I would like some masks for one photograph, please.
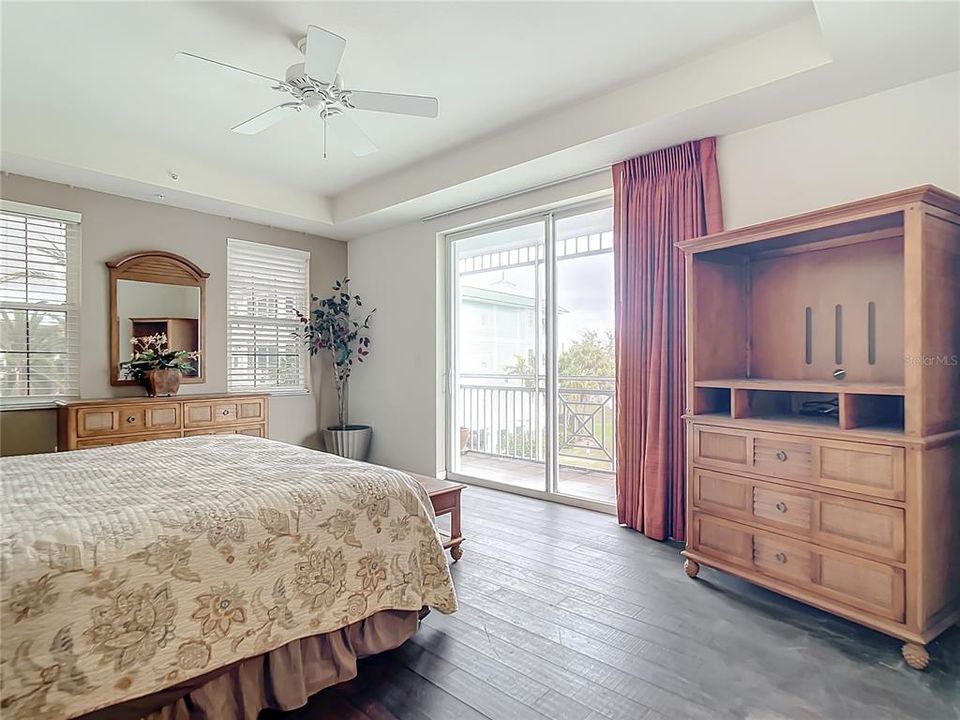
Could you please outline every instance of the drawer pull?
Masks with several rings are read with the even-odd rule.
[[[782,513],[786,513],[787,511],[787,507],[785,503],[781,501],[780,501],[775,506],[778,512]]]
[[[787,456],[786,452],[782,450],[778,450],[776,454],[776,458],[781,462],[785,462],[787,460]]]
[[[785,564],[787,561],[787,556],[782,552],[777,552],[775,556],[776,561],[781,564]]]
[[[136,421],[136,417],[132,415],[127,417],[125,422],[132,423]]]
[[[225,409],[222,411],[222,415],[224,416],[228,416],[230,413],[229,409]]]

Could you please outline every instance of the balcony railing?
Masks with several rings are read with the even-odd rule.
[[[461,374],[459,390],[460,451],[543,463],[546,455],[546,399],[545,376],[496,374]],[[611,472],[616,470],[616,427],[615,382],[613,377],[561,376],[558,380],[557,424],[557,443],[559,462],[563,466]]]

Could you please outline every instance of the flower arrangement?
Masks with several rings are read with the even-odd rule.
[[[328,352],[333,362],[338,400],[338,420],[340,429],[347,429],[347,419],[345,390],[353,368],[354,360],[361,363],[369,353],[370,339],[365,333],[375,309],[364,315],[362,311],[362,301],[359,295],[350,295],[348,277],[334,283],[332,296],[322,299],[311,295],[311,303],[317,305],[305,313],[294,310],[303,326],[300,334],[312,357],[321,352]]]
[[[133,351],[131,360],[120,363],[121,374],[127,379],[142,381],[147,372],[158,370],[176,370],[182,374],[193,371],[195,367],[193,363],[199,356],[199,352],[195,351],[175,350],[169,348],[166,334],[160,333],[154,335],[130,338]]]

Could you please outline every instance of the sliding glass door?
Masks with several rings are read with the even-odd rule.
[[[614,288],[612,238],[612,208],[593,210],[555,218],[557,351],[557,450],[558,458],[557,493],[609,503],[615,503],[614,475],[616,460],[615,419]]]
[[[451,476],[535,495],[562,496],[589,505],[614,503],[615,435],[615,398],[613,380],[613,278],[611,209],[605,204],[540,215],[450,238],[448,405],[448,469]]]
[[[467,476],[531,490],[546,490],[545,443],[546,404],[544,391],[546,361],[544,264],[546,225],[542,219],[461,239],[452,244],[455,259],[453,356],[455,373],[453,471]]]

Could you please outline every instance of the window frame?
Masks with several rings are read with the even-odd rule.
[[[237,315],[232,312],[231,295],[234,290],[232,279],[231,244],[240,249],[245,247],[247,252],[259,253],[266,257],[276,257],[284,254],[293,262],[303,262],[303,299],[299,309],[303,310],[309,308],[311,294],[310,275],[311,251],[298,248],[246,240],[229,236],[226,241],[227,249],[226,276],[226,319],[227,323],[226,362],[226,385],[228,394],[261,393],[292,396],[312,394],[312,383],[309,352],[305,345],[298,340],[299,356],[303,382],[295,386],[257,385],[255,371],[253,384],[235,384],[232,379],[232,360],[235,355],[233,326],[235,322],[255,322],[265,325],[275,325],[278,337],[283,328],[288,327],[292,331],[300,328],[300,322],[294,317],[288,320],[280,317],[273,318],[248,315]],[[280,352],[278,343],[276,357],[289,356]],[[249,353],[242,354],[249,357]]]
[[[64,314],[67,366],[66,371],[68,378],[65,393],[53,395],[3,395],[0,390],[0,411],[9,411],[54,408],[58,401],[80,398],[80,344],[82,252],[82,213],[54,208],[0,199],[0,213],[22,217],[25,224],[29,223],[31,218],[47,222],[63,223],[64,227],[64,248],[66,255],[66,263],[64,271],[65,299],[64,303],[24,302],[0,300],[0,310],[22,310],[28,312],[51,312]],[[31,351],[27,348],[23,353],[29,358]],[[30,283],[25,277],[25,288]]]

